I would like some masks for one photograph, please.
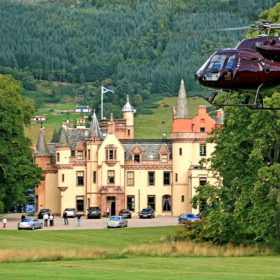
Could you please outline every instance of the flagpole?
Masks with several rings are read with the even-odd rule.
[[[102,85],[101,88],[101,120],[103,120],[103,94]]]

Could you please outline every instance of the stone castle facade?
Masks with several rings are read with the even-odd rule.
[[[112,215],[118,214],[121,209],[130,209],[135,216],[143,208],[152,207],[157,215],[178,215],[185,212],[196,212],[191,205],[191,199],[195,193],[195,188],[208,182],[215,181],[207,168],[201,168],[199,163],[201,159],[209,157],[214,149],[214,144],[205,142],[209,132],[214,128],[222,124],[223,115],[222,110],[218,112],[215,120],[208,115],[205,106],[199,107],[196,117],[192,119],[189,114],[185,89],[183,80],[180,86],[177,105],[173,113],[173,125],[170,139],[146,140],[140,140],[134,139],[134,118],[135,110],[128,100],[122,110],[124,119],[118,120],[114,119],[112,113],[109,120],[103,120],[99,122],[94,112],[88,129],[85,123],[77,123],[75,128],[73,122],[69,125],[64,124],[61,130],[58,143],[46,143],[43,130],[41,130],[37,144],[34,150],[34,160],[44,171],[45,180],[35,188],[36,210],[45,209],[50,209],[55,213],[61,215],[65,208],[74,208],[86,214],[89,207],[99,206],[103,215],[108,207]]]

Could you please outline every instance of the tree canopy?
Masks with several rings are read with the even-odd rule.
[[[23,205],[26,201],[29,189],[33,189],[35,185],[39,183],[41,178],[41,169],[35,166],[32,161],[31,144],[29,140],[24,135],[24,124],[27,124],[31,118],[33,110],[31,104],[26,101],[21,95],[21,86],[19,82],[14,80],[11,76],[0,75],[0,141],[1,145],[0,156],[0,211],[6,211],[12,209],[22,202]]]

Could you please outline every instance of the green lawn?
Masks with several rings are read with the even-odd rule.
[[[109,279],[132,280],[181,279],[237,280],[242,279],[246,280],[275,279],[280,279],[280,257],[274,256],[232,257],[153,257],[118,254],[125,248],[132,246],[160,243],[163,238],[174,235],[176,227],[164,227],[116,229],[110,230],[106,229],[94,230],[26,231],[0,231],[1,248],[0,255],[5,254],[5,250],[13,251],[17,255],[26,251],[35,250],[47,250],[47,255],[53,250],[65,250],[68,257],[70,250],[81,249],[88,249],[96,251],[113,253],[110,255],[102,253],[98,257],[91,259],[85,259],[42,261],[4,262],[0,264],[0,279],[71,279]]]
[[[101,280],[105,279],[136,280],[155,280],[159,279],[172,280],[178,279],[197,280],[205,279],[210,280],[273,280],[280,279],[280,258],[276,257],[237,257],[233,258],[229,257],[225,258],[215,257],[178,257],[174,258],[168,257],[160,258],[141,257],[137,258],[111,259],[69,261],[42,262],[24,263],[9,263],[1,264],[0,275],[0,279],[38,279],[42,280],[47,279],[96,279]]]
[[[68,230],[46,231],[0,231],[1,250],[8,249],[15,249],[19,248],[24,249],[28,249],[31,243],[33,247],[43,249],[49,249],[53,248],[58,249],[73,249],[82,248],[105,249],[108,251],[116,251],[121,250],[131,245],[139,245],[160,242],[160,239],[169,235],[174,235],[176,227],[168,227],[133,228],[110,230],[106,229],[94,230]]]

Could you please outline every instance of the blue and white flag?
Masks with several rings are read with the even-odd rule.
[[[114,90],[111,90],[106,88],[102,86],[102,94],[107,93],[114,93]]]

